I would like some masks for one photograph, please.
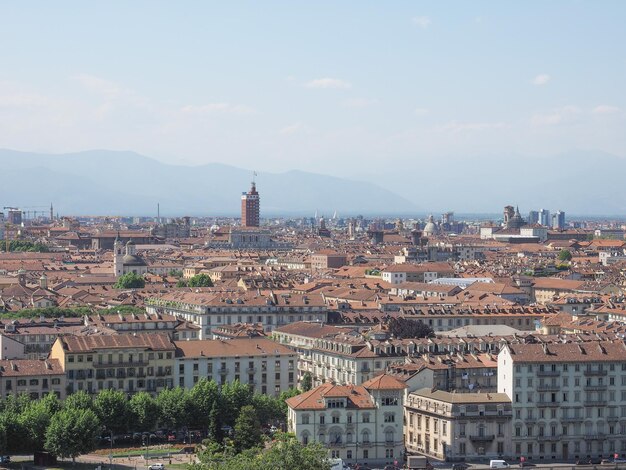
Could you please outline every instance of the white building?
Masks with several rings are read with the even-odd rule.
[[[265,338],[240,338],[242,339],[221,340],[175,341],[176,351],[176,363],[174,369],[174,383],[182,387],[191,388],[202,378],[215,380],[219,385],[237,380],[253,387],[256,393],[267,394],[276,396],[297,385],[297,354],[289,348]]]
[[[615,453],[626,455],[626,361],[626,346],[623,340],[608,341],[522,344],[504,345],[498,357],[498,391],[506,394],[512,400],[513,416],[513,451],[516,458],[523,457],[532,460],[565,460],[610,457]]]
[[[403,392],[406,385],[389,375],[380,375],[359,386],[344,386],[325,384],[287,400],[288,410],[288,427],[303,444],[318,442],[328,446],[330,458],[342,458],[346,463],[381,466],[402,462],[404,450],[403,439]]]

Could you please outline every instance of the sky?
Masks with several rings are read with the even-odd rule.
[[[509,2],[477,1],[308,2],[106,1],[1,1],[0,7],[0,148],[57,153],[94,149],[133,150],[165,162],[193,165],[217,161],[259,171],[304,170],[340,176],[374,175],[379,171],[415,171],[425,162],[499,154],[506,165],[506,155],[549,156],[577,150],[602,151],[626,158],[626,1],[529,1]]]

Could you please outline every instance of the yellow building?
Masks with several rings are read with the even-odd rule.
[[[59,337],[53,345],[49,358],[59,360],[66,374],[68,394],[79,389],[93,394],[104,389],[118,389],[130,394],[142,391],[156,393],[165,388],[172,388],[175,347],[167,334],[136,334],[134,335],[89,336],[69,336]]]

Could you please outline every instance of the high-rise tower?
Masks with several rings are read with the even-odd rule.
[[[244,227],[259,227],[260,215],[260,201],[259,194],[256,189],[256,187],[254,179],[251,184],[251,189],[246,193],[242,193],[241,200],[241,225]]]

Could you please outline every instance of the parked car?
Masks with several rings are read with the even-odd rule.
[[[6,455],[2,456],[0,456],[0,464],[4,464],[11,463],[11,459],[10,456]]]
[[[157,463],[150,465],[148,468],[148,470],[164,470],[165,468],[163,463]]]

